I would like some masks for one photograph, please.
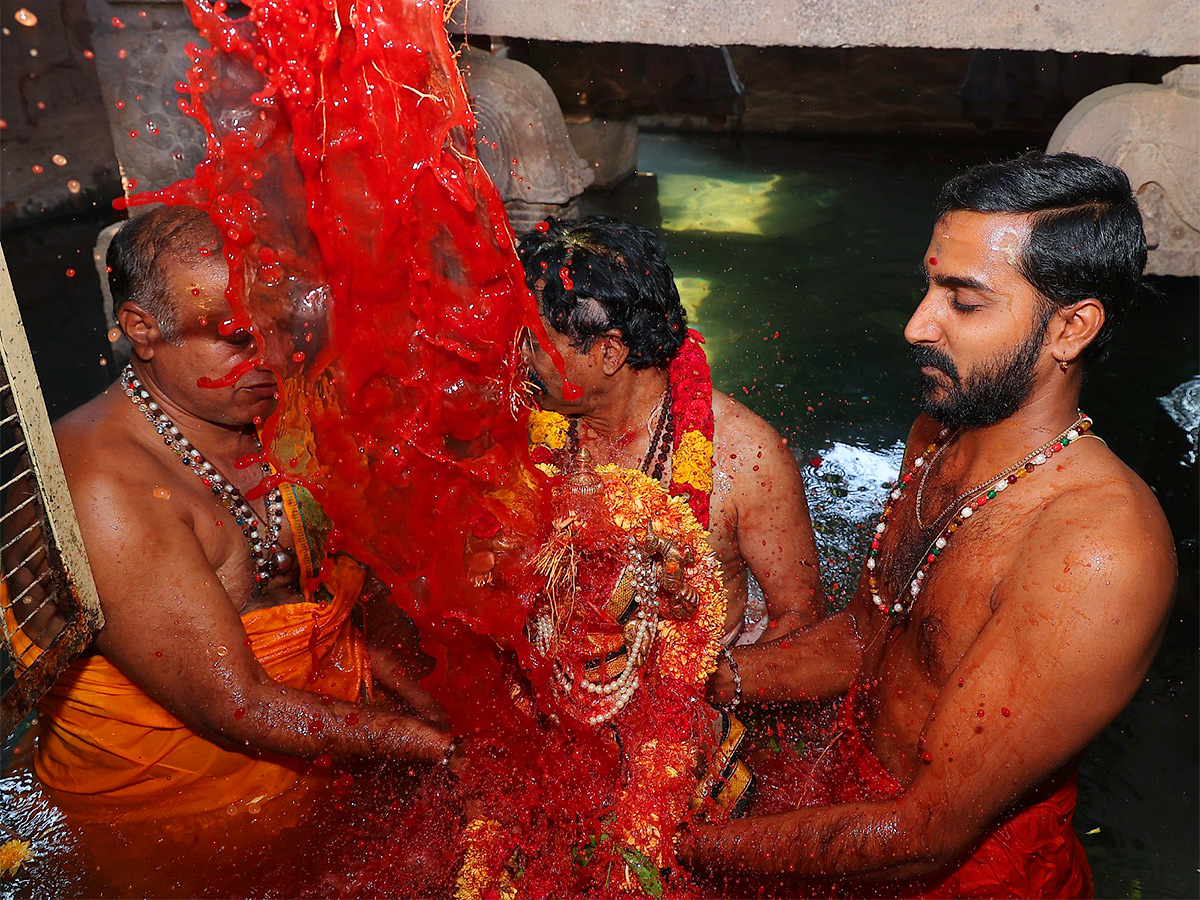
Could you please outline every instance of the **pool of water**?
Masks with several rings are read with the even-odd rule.
[[[828,583],[835,596],[851,591],[858,573],[861,526],[875,511],[883,482],[894,476],[902,441],[915,414],[913,369],[900,331],[922,292],[917,267],[928,238],[933,200],[942,181],[965,165],[1010,153],[1011,148],[947,147],[923,151],[902,145],[692,136],[642,135],[639,175],[611,194],[587,197],[584,206],[662,229],[691,319],[706,334],[716,383],[772,422],[792,442],[812,493]],[[1090,748],[1083,763],[1077,827],[1091,856],[1100,897],[1193,897],[1198,894],[1197,711],[1200,706],[1197,675],[1196,468],[1185,433],[1157,400],[1197,375],[1198,313],[1196,280],[1158,280],[1163,297],[1132,314],[1109,362],[1085,387],[1083,403],[1114,450],[1149,482],[1168,512],[1179,548],[1182,587],[1166,639],[1142,689],[1123,715]],[[4,245],[49,406],[59,416],[101,389],[110,377],[98,289],[88,267],[91,242],[112,213],[97,214],[4,235]],[[70,855],[72,836],[25,775],[0,781],[0,824],[22,834],[43,833],[43,856],[15,881],[0,882],[1,896],[64,896],[82,882]],[[64,278],[68,264],[83,274]]]

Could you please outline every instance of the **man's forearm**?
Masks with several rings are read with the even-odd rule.
[[[846,691],[861,664],[862,648],[853,618],[843,611],[801,631],[764,645],[739,648],[733,652],[741,680],[743,699],[753,702],[795,701],[835,697]],[[726,700],[734,694],[734,679],[729,663],[723,660],[712,680],[711,691],[718,701]]]
[[[695,826],[680,839],[679,854],[690,866],[726,872],[818,878],[891,879],[914,877],[937,868],[941,855],[928,843],[928,830],[912,822],[898,801],[880,801],[804,809],[782,814],[741,819],[718,826]]]
[[[443,758],[451,742],[450,736],[443,730],[410,716],[345,701],[323,701],[317,695],[276,684],[257,692],[233,713],[233,718],[211,728],[227,742],[258,750],[303,758],[313,758],[326,753],[337,759],[370,758],[397,758],[435,763]]]

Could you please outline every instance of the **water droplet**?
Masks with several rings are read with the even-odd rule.
[[[219,645],[216,649],[216,653],[218,657],[223,657],[227,655],[228,651],[227,647],[224,645]]]
[[[153,496],[157,499],[166,500],[170,498],[171,494],[170,490],[165,488],[156,486],[152,492]]]
[[[118,327],[113,327],[108,332],[107,336],[110,343],[114,343],[120,339],[122,335],[122,330]]]
[[[23,7],[15,12],[14,17],[17,22],[22,25],[28,27],[35,27],[38,23],[38,18],[34,13]]]
[[[72,179],[67,182],[68,191],[73,194],[77,194],[81,192],[82,186],[78,180]]]
[[[51,157],[51,161],[57,166],[61,167],[67,165],[68,161],[64,155],[57,153]]]

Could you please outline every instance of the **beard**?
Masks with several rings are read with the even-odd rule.
[[[917,365],[937,368],[950,379],[948,389],[935,376],[921,375],[919,405],[923,412],[944,426],[952,429],[985,427],[1009,418],[1024,405],[1033,387],[1035,364],[1044,343],[1045,325],[1040,329],[1035,327],[1021,344],[983,363],[962,378],[951,358],[941,350],[923,345],[911,346]]]

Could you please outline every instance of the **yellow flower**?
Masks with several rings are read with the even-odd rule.
[[[544,445],[553,450],[560,450],[565,447],[569,424],[566,417],[556,412],[536,410],[531,413],[528,424],[529,439],[531,443]]]
[[[31,856],[31,842],[12,839],[0,846],[0,872],[7,877],[14,877],[21,865],[25,863]]]
[[[713,465],[712,455],[713,449],[712,444],[697,429],[684,433],[679,446],[672,457],[673,481],[683,484],[688,484],[702,492],[711,492],[713,485],[712,471]]]

